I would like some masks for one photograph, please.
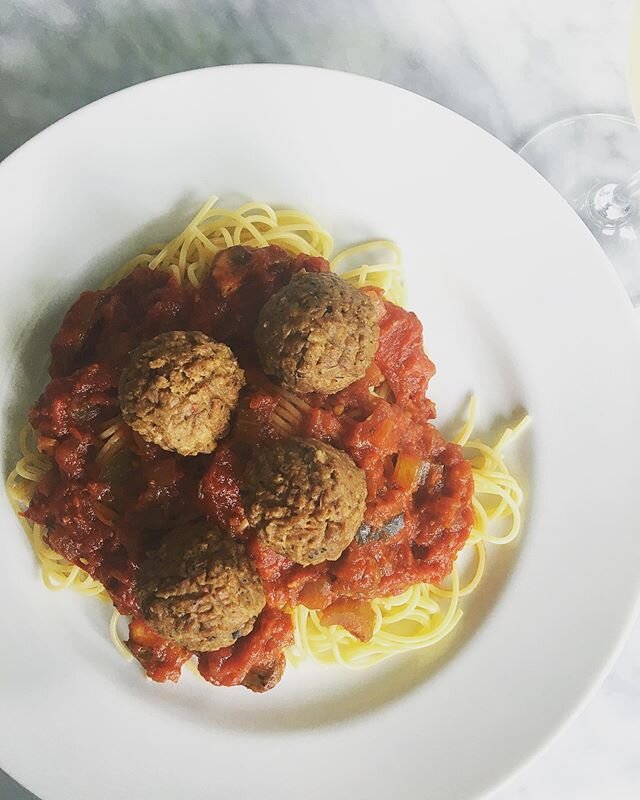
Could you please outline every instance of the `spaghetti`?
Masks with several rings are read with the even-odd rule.
[[[526,427],[527,417],[514,430],[508,429],[494,447],[470,438],[475,420],[475,400],[471,401],[468,419],[456,441],[467,449],[473,465],[475,525],[467,547],[476,551],[476,569],[470,581],[462,587],[457,568],[453,570],[448,587],[419,584],[394,597],[375,600],[372,604],[376,619],[373,638],[365,644],[338,626],[322,627],[318,613],[299,605],[292,611],[296,640],[286,653],[290,662],[299,663],[306,655],[324,663],[338,663],[357,668],[368,666],[396,653],[422,648],[440,641],[456,626],[462,615],[460,599],[474,590],[482,578],[486,560],[485,544],[506,544],[519,534],[522,491],[505,466],[502,449]],[[376,286],[393,302],[401,306],[405,298],[400,249],[392,241],[378,240],[351,247],[332,257],[333,239],[314,219],[293,209],[276,210],[263,203],[248,203],[236,209],[219,208],[214,197],[204,205],[184,230],[170,242],[153,245],[144,253],[132,259],[104,284],[110,287],[141,265],[170,273],[178,282],[199,287],[216,253],[234,245],[261,247],[275,244],[291,252],[329,259],[331,268],[357,287]],[[78,566],[69,563],[46,544],[44,526],[30,523],[19,515],[39,562],[43,581],[52,590],[70,588],[80,593],[110,599],[102,585]],[[32,430],[27,427],[20,436],[21,457],[7,480],[8,493],[17,513],[28,506],[33,490],[52,465],[37,449]],[[106,422],[99,434],[101,445],[95,461],[106,470],[126,445],[131,432],[119,416]],[[283,434],[294,432],[299,419],[311,409],[307,401],[282,388],[272,421]],[[114,610],[110,625],[110,635],[119,651],[128,658],[132,657],[118,633],[119,613]],[[506,532],[499,536],[493,532],[493,523],[500,520],[509,522]],[[382,398],[392,392],[385,383],[374,388]],[[110,510],[105,506],[103,522],[108,525]]]

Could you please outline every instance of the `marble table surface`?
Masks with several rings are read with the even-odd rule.
[[[630,114],[626,85],[630,0],[335,0],[0,0],[0,159],[47,125],[71,111],[112,91],[159,75],[207,65],[249,62],[276,62],[309,64],[348,70],[391,82],[425,95],[462,114],[515,148],[543,125],[571,114],[594,111]],[[592,700],[536,761],[492,795],[493,800],[637,800],[640,796],[640,627],[637,623],[609,676]],[[32,796],[0,771],[0,800],[26,800]]]

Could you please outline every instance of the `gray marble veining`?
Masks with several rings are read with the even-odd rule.
[[[598,111],[630,114],[626,83],[630,0],[373,0],[1,0],[0,5],[0,160],[51,122],[101,96],[140,81],[181,70],[224,63],[261,62],[303,63],[352,71],[394,83],[431,98],[459,112],[515,148],[548,122],[576,113]],[[598,693],[545,754],[495,795],[495,800],[638,800],[640,794],[640,629],[637,625],[615,666]],[[31,796],[0,772],[0,800],[25,800]]]
[[[5,0],[0,6],[0,158],[62,115],[117,89],[163,74],[207,65],[249,62],[305,63],[357,72],[401,85],[442,103],[484,127],[510,145],[519,143],[538,127],[563,115],[598,109],[614,111],[626,110],[625,66],[628,32],[628,0],[559,0],[553,3],[536,0],[400,0],[396,4],[380,0],[165,0]]]

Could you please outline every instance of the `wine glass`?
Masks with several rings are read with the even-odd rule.
[[[616,269],[634,305],[640,307],[640,129],[632,119],[605,113],[593,113],[567,118],[550,125],[537,133],[519,151],[520,155],[548,180],[571,204],[594,235]],[[640,120],[640,1],[634,3],[629,68],[629,87],[636,117]]]

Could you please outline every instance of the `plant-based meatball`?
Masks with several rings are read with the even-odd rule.
[[[150,626],[162,636],[192,651],[212,651],[230,645],[252,630],[257,617],[265,606],[265,593],[253,564],[247,555],[243,544],[234,540],[207,524],[198,524],[176,530],[168,534],[160,548],[149,556],[142,566],[138,584],[138,597],[143,614]]]
[[[128,367],[124,370],[120,381],[119,394],[123,418],[143,439],[185,456],[213,452],[217,440],[227,434],[231,413],[237,402],[240,390],[244,384],[244,374],[230,349],[225,345],[214,341],[202,333],[191,331],[174,331],[159,335],[141,345],[132,353]]]
[[[248,520],[266,546],[302,565],[316,564],[326,560],[336,560],[352,541],[363,519],[367,491],[364,474],[354,463],[348,455],[323,442],[311,439],[291,439],[286,441],[257,448],[247,468],[244,502]]]
[[[379,334],[379,327],[374,303],[368,296],[336,275],[329,273],[300,273],[293,276],[290,283],[271,297],[260,312],[256,334],[258,352],[264,371],[277,379],[288,388],[301,393],[318,392],[333,394],[345,388],[364,375],[376,352]]]

